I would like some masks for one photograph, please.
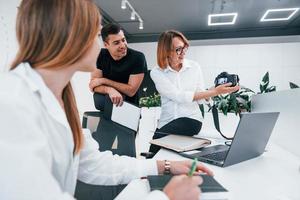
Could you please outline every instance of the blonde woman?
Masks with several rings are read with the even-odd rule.
[[[151,71],[151,77],[153,80],[157,89],[161,96],[161,114],[158,126],[158,129],[153,137],[155,139],[160,138],[166,135],[161,133],[172,133],[191,136],[199,133],[202,125],[202,116],[198,104],[212,97],[220,94],[231,93],[238,90],[240,86],[230,87],[231,84],[224,84],[209,90],[205,90],[202,71],[198,63],[191,60],[186,59],[185,55],[189,47],[189,43],[185,36],[180,32],[175,30],[169,30],[162,33],[159,38],[157,49],[157,60],[158,66]],[[159,150],[158,146],[153,145],[149,148],[151,152],[155,153]]]
[[[97,7],[91,0],[23,0],[19,8],[17,20],[17,37],[19,44],[19,50],[9,73],[0,75],[0,120],[1,124],[0,139],[0,182],[1,188],[0,199],[73,199],[74,192],[77,178],[86,183],[98,185],[115,185],[129,182],[134,179],[152,174],[162,173],[167,170],[174,174],[187,174],[192,162],[173,162],[149,160],[139,160],[127,157],[113,156],[111,152],[99,152],[97,144],[88,133],[82,133],[77,108],[70,81],[76,71],[93,72],[100,49],[98,34],[101,28],[101,17]],[[197,199],[200,192],[198,185],[202,182],[200,176],[191,178],[185,175],[175,176],[161,192],[157,191],[149,193],[147,199]],[[196,169],[211,175],[211,171],[199,163]]]

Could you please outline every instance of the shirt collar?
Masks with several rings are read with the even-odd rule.
[[[16,74],[24,80],[28,85],[30,89],[33,93],[38,93],[42,103],[43,103],[44,107],[50,115],[53,118],[61,124],[65,126],[67,129],[71,131],[70,126],[67,120],[66,115],[64,111],[61,107],[58,101],[52,92],[46,85],[44,81],[40,75],[31,67],[29,63],[20,63],[12,72]]]
[[[183,72],[187,69],[191,67],[192,66],[186,63],[189,62],[185,59],[184,58],[181,70],[180,69],[179,73],[182,72]],[[166,72],[170,71],[173,72],[178,72],[173,69],[168,65],[163,71]]]

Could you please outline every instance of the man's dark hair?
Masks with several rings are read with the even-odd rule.
[[[119,25],[110,23],[110,24],[105,25],[102,29],[101,32],[102,39],[105,43],[106,42],[109,35],[112,34],[117,34],[121,31],[121,27]]]

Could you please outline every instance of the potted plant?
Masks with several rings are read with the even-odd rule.
[[[299,86],[292,82],[289,82],[290,88],[292,89],[299,88]]]
[[[155,107],[160,107],[161,105],[161,98],[159,94],[155,93],[153,95],[145,96],[140,98],[139,101],[139,106],[142,107],[148,107],[146,108]],[[142,89],[144,90],[145,89],[146,92],[147,88],[146,88]]]
[[[150,131],[151,132],[155,131],[156,127],[157,127],[157,123],[160,116],[161,97],[160,96],[158,93],[154,93],[150,95],[147,94],[147,88],[143,88],[144,95],[139,100],[139,105],[142,109],[141,110],[141,119],[140,124],[146,124],[144,125],[148,131],[144,130],[146,132]]]
[[[219,111],[221,111],[225,116],[229,113],[234,113],[238,115],[243,112],[250,112],[251,110],[251,98],[253,94],[255,94],[256,93],[252,90],[248,88],[242,86],[240,90],[238,92],[225,95],[222,95],[216,96],[212,98]],[[269,86],[269,72],[267,72],[263,77],[259,87],[260,91],[259,90],[258,94],[262,93],[266,93],[276,91],[276,86]]]

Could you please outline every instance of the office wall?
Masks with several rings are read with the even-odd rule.
[[[17,6],[19,5],[20,1],[21,0],[11,0],[8,2],[4,0],[0,0],[0,72],[2,72],[8,69],[8,67],[15,55],[17,50],[17,43],[15,33],[15,25],[17,10]]]
[[[289,36],[291,37],[259,38],[234,39],[207,41],[198,41],[192,42],[186,56],[188,58],[197,61],[202,67],[206,86],[208,87],[212,85],[215,78],[220,72],[225,71],[238,74],[241,80],[241,84],[254,90],[259,92],[259,83],[264,74],[269,70],[270,76],[270,84],[277,86],[279,90],[289,89],[289,80],[300,85],[300,59],[299,55],[300,49],[300,36]],[[137,43],[135,44],[130,44],[131,47],[139,50],[145,53],[149,67],[150,68],[156,65],[156,43]]]

